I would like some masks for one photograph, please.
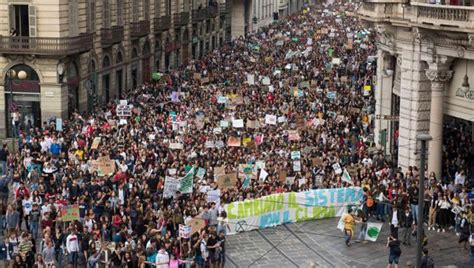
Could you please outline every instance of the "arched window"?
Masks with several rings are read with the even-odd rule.
[[[143,54],[142,52],[143,56],[151,55],[150,54],[150,45],[148,41],[146,41],[143,47]]]
[[[123,62],[123,57],[122,52],[119,51],[117,54],[116,61],[117,65],[118,64]]]
[[[110,67],[110,60],[109,56],[104,56],[103,60],[103,64],[102,65],[103,69]]]
[[[137,48],[133,48],[132,53],[132,58],[138,58],[138,52]]]

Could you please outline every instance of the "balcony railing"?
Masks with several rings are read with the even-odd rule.
[[[130,25],[130,32],[131,38],[138,38],[146,36],[150,33],[150,22],[147,20],[142,20],[144,21],[135,22],[131,22]]]
[[[155,32],[159,32],[168,30],[171,26],[171,17],[169,16],[162,16],[160,17],[154,18],[154,30]]]
[[[123,30],[123,26],[114,26],[111,28],[102,28],[100,32],[101,36],[101,42],[103,46],[110,46],[114,44],[122,42],[123,40],[124,35]]]
[[[369,2],[364,2],[359,9],[358,13],[363,20],[372,21],[377,21],[396,22],[398,24],[402,23],[414,25],[418,27],[438,29],[437,27],[447,27],[451,30],[467,30],[471,32],[474,28],[474,7],[467,6],[445,5],[441,5],[416,2],[412,1],[410,5],[406,6],[401,3],[386,3],[378,2],[375,0],[369,0]]]
[[[175,26],[183,26],[188,24],[189,22],[189,12],[179,12],[181,13],[174,14],[173,17],[173,21]]]
[[[88,34],[84,34],[74,37],[53,38],[41,37],[21,37],[0,36],[0,54],[23,54],[46,55],[56,56],[57,55],[71,55],[91,50],[93,47],[93,35],[89,32]]]

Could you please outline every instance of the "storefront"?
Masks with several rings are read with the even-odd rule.
[[[19,131],[29,131],[30,128],[41,127],[40,90],[40,81],[38,75],[34,69],[27,65],[19,64],[10,68],[7,72],[5,83],[5,92],[6,108],[5,119],[8,137],[13,137],[18,135]]]

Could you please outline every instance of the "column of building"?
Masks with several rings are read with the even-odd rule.
[[[426,75],[431,82],[431,97],[430,114],[429,133],[432,139],[429,143],[428,160],[428,170],[435,173],[438,179],[440,178],[442,170],[442,161],[443,153],[442,149],[443,139],[443,121],[444,113],[445,91],[446,85],[452,76],[452,71],[449,70],[450,65],[449,58],[445,57],[438,57],[437,61],[429,65],[429,69],[426,70]]]
[[[418,166],[419,154],[417,154],[417,144],[416,135],[429,132],[430,103],[431,93],[431,87],[430,82],[425,76],[426,64],[421,59],[420,44],[415,42],[406,46],[400,55],[401,59],[400,113],[399,152],[398,158],[399,166],[405,169],[409,166]]]

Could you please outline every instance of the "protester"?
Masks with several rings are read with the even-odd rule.
[[[407,206],[417,207],[417,183],[419,175],[417,169],[400,170],[378,152],[373,139],[375,101],[373,90],[377,66],[372,56],[376,55],[375,31],[365,28],[351,12],[355,7],[353,3],[335,3],[330,5],[310,7],[247,36],[236,39],[198,60],[194,60],[159,76],[156,80],[128,90],[123,100],[115,100],[98,107],[93,114],[75,112],[58,131],[55,118],[45,121],[42,127],[31,129],[15,123],[15,132],[19,133],[17,153],[7,152],[7,174],[0,182],[12,187],[14,201],[5,203],[8,238],[4,246],[14,250],[4,258],[25,262],[17,252],[21,231],[31,232],[31,238],[40,240],[34,253],[40,253],[44,262],[63,267],[67,264],[73,267],[85,262],[89,267],[124,264],[128,267],[158,265],[165,267],[176,264],[221,267],[225,264],[225,235],[231,231],[224,204],[279,193],[305,191],[319,188],[362,187],[364,191],[359,238],[363,237],[364,225],[374,214],[382,221],[388,215],[394,234],[402,223],[401,217]],[[456,153],[444,152],[447,163],[440,178],[433,177],[427,185],[426,198],[447,195],[446,201],[451,202],[457,187],[466,194],[458,199],[463,210],[474,194],[467,194],[469,173],[465,166],[470,153],[463,148]],[[346,245],[350,245],[356,220],[349,212],[344,221]],[[446,229],[455,224],[455,214],[448,212],[440,223],[434,217],[430,223]],[[453,132],[465,148],[470,148],[470,140],[464,132]],[[199,228],[185,234],[180,227],[199,222]],[[471,224],[466,220],[460,220],[459,229],[462,234]],[[421,223],[428,219],[423,215],[413,215]],[[125,101],[130,109],[121,110]],[[177,188],[169,187],[179,180]]]
[[[387,268],[398,268],[399,260],[400,257],[402,253],[400,246],[400,242],[397,238],[396,236],[390,235],[387,239],[387,243],[386,247],[390,249],[389,254],[389,259],[388,263]]]

